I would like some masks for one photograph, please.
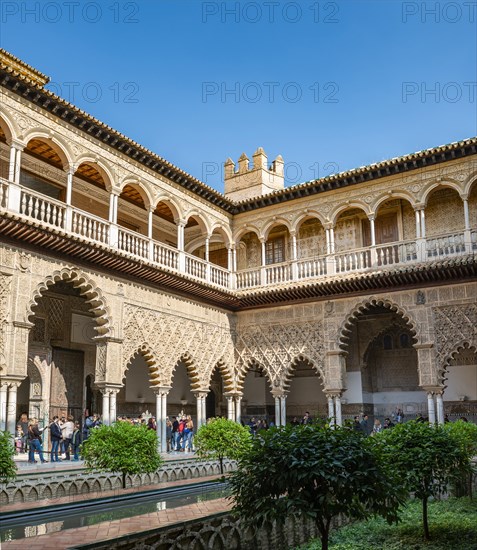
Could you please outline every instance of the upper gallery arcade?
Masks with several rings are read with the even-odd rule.
[[[298,371],[317,379],[315,405],[341,420],[343,399],[357,409],[385,406],[373,394],[401,391],[401,402],[425,402],[431,414],[444,414],[439,396],[445,395],[445,371],[463,349],[471,368],[475,363],[476,254],[477,248],[477,139],[473,138],[286,188],[284,184],[284,161],[280,156],[270,162],[262,148],[225,164],[225,196],[45,89],[48,78],[2,49],[0,53],[0,227],[2,238],[2,373],[10,382],[0,393],[5,426],[8,404],[17,406],[10,387],[20,386],[27,373],[27,362],[51,365],[53,348],[81,349],[84,354],[78,407],[82,408],[93,391],[103,390],[105,412],[110,419],[136,353],[147,366],[146,389],[163,388],[154,405],[165,411],[164,397],[173,385],[173,371],[179,363],[197,401],[197,419],[206,418],[205,401],[216,379],[215,413],[223,406],[230,416],[239,417],[250,371],[258,378],[250,387],[263,384],[263,396],[246,399],[250,410],[264,411],[283,423],[289,414],[286,407],[301,414],[300,394]],[[200,345],[189,345],[185,336],[170,342],[174,350],[169,356],[148,330],[140,331],[138,319],[152,316],[149,323],[167,325],[178,311],[189,324],[193,334],[199,326],[214,327],[218,340],[201,337],[209,349],[199,361]],[[89,314],[94,322],[94,335],[79,343],[47,332],[60,294],[65,316]],[[415,369],[400,382],[398,360],[395,379],[386,391],[377,348],[402,356]],[[454,307],[470,322],[452,342],[437,342],[438,323],[454,317],[440,309]],[[477,401],[477,375],[468,369],[471,382],[464,401]],[[38,318],[45,319],[44,339],[31,344]],[[294,334],[286,339],[279,335],[294,321]],[[44,382],[40,382],[41,402],[50,399]],[[268,341],[259,326],[272,326]],[[192,400],[177,392],[176,403]],[[136,313],[147,305],[155,313]],[[135,401],[145,399],[140,390],[135,391]],[[420,392],[425,398],[414,399],[411,392]],[[29,402],[37,389],[30,385]]]

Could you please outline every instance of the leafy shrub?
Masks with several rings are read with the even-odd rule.
[[[287,515],[312,517],[320,533],[322,548],[327,549],[332,519],[341,514],[357,519],[380,515],[390,522],[397,521],[399,506],[406,498],[390,465],[381,458],[380,449],[360,433],[345,427],[333,429],[327,426],[314,424],[295,427],[291,426],[262,432],[254,439],[251,450],[239,460],[238,469],[229,476],[235,503],[234,510],[246,521],[260,524],[270,521],[283,521]]]
[[[17,474],[17,469],[13,458],[15,453],[12,435],[8,431],[0,432],[0,481],[5,482],[16,479]]]
[[[158,451],[158,442],[156,432],[143,425],[133,425],[127,422],[118,422],[110,426],[103,426],[92,429],[88,438],[81,446],[81,453],[84,459],[86,466],[92,469],[114,472],[121,472],[123,476],[123,487],[125,487],[125,478],[127,474],[147,473],[156,471],[162,463],[162,459]]]
[[[251,442],[251,435],[249,429],[231,420],[223,418],[212,418],[205,424],[201,426],[194,438],[194,443],[199,457],[218,459],[220,464],[221,473],[223,476],[223,459],[226,457],[235,460],[250,448]]]
[[[436,426],[423,422],[410,421],[403,424],[399,424],[389,430],[384,430],[372,438],[376,445],[381,447],[382,454],[391,463],[400,476],[405,487],[422,501],[422,513],[424,536],[426,540],[430,539],[427,510],[429,498],[438,496],[447,490],[448,486],[461,478],[470,471],[470,460],[468,454],[462,450],[455,438],[443,426]]]

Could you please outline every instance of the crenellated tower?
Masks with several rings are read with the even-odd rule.
[[[253,155],[253,165],[249,168],[249,160],[246,154],[243,152],[238,161],[238,171],[235,170],[235,164],[229,157],[224,165],[225,196],[230,199],[235,201],[239,201],[268,194],[280,190],[284,189],[284,163],[283,159],[279,154],[269,167],[267,156],[262,147],[259,147]]]

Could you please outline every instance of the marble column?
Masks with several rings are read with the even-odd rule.
[[[7,417],[7,423],[6,427],[7,431],[14,435],[16,431],[16,421],[17,411],[16,413],[17,405],[17,391],[20,384],[19,382],[10,382],[8,386],[8,394]]]
[[[233,397],[231,396],[226,396],[227,402],[227,418],[230,420],[235,420],[234,401]]]
[[[102,423],[105,425],[110,425],[110,393],[109,389],[105,388],[101,389],[102,396]]]
[[[330,425],[335,424],[336,418],[335,420],[334,401],[332,394],[327,396],[328,408],[328,415],[330,423]]]
[[[242,397],[237,395],[235,398],[235,420],[237,423],[241,423],[241,403]]]
[[[443,426],[444,422],[444,410],[443,397],[443,393],[441,392],[437,392],[436,395],[436,403],[437,423]]]
[[[6,431],[7,407],[8,383],[1,381],[0,384],[0,431]]]
[[[280,397],[276,396],[275,397],[275,424],[277,427],[281,425],[281,421],[280,420],[281,416]]]
[[[334,399],[335,403],[336,424],[339,426],[342,426],[342,415],[341,400],[341,396],[340,394],[336,394]]]
[[[112,424],[117,421],[116,420],[117,414],[116,410],[117,402],[117,393],[120,391],[117,389],[112,389],[114,390],[110,390],[109,409],[109,418],[110,424]]]
[[[435,409],[434,396],[432,392],[427,392],[428,413],[428,417],[429,421],[431,424],[435,424],[436,420]]]
[[[286,399],[287,395],[285,394],[280,397],[280,421],[281,419],[280,425],[285,427],[286,423]]]

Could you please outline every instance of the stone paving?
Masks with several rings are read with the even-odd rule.
[[[23,549],[27,547],[31,550],[43,549],[47,550],[66,549],[73,546],[112,539],[129,534],[203,517],[230,509],[231,505],[230,501],[222,498],[159,511],[129,518],[103,522],[94,525],[43,534],[15,541],[3,542],[1,546],[2,550]],[[100,493],[84,495],[77,495],[45,501],[45,505],[49,506],[75,502],[87,501],[96,498],[114,496],[157,489],[184,486],[192,483],[210,481],[218,478],[215,475],[192,480],[183,480],[146,486],[136,487],[124,490],[105,491]],[[48,471],[52,468],[83,468],[82,463],[65,463],[28,465],[34,469],[35,474]],[[7,512],[39,508],[38,502],[6,504],[2,506],[2,511]],[[176,460],[185,456],[171,454],[163,457],[167,460]],[[56,527],[52,526],[52,530],[61,528],[61,512]]]

